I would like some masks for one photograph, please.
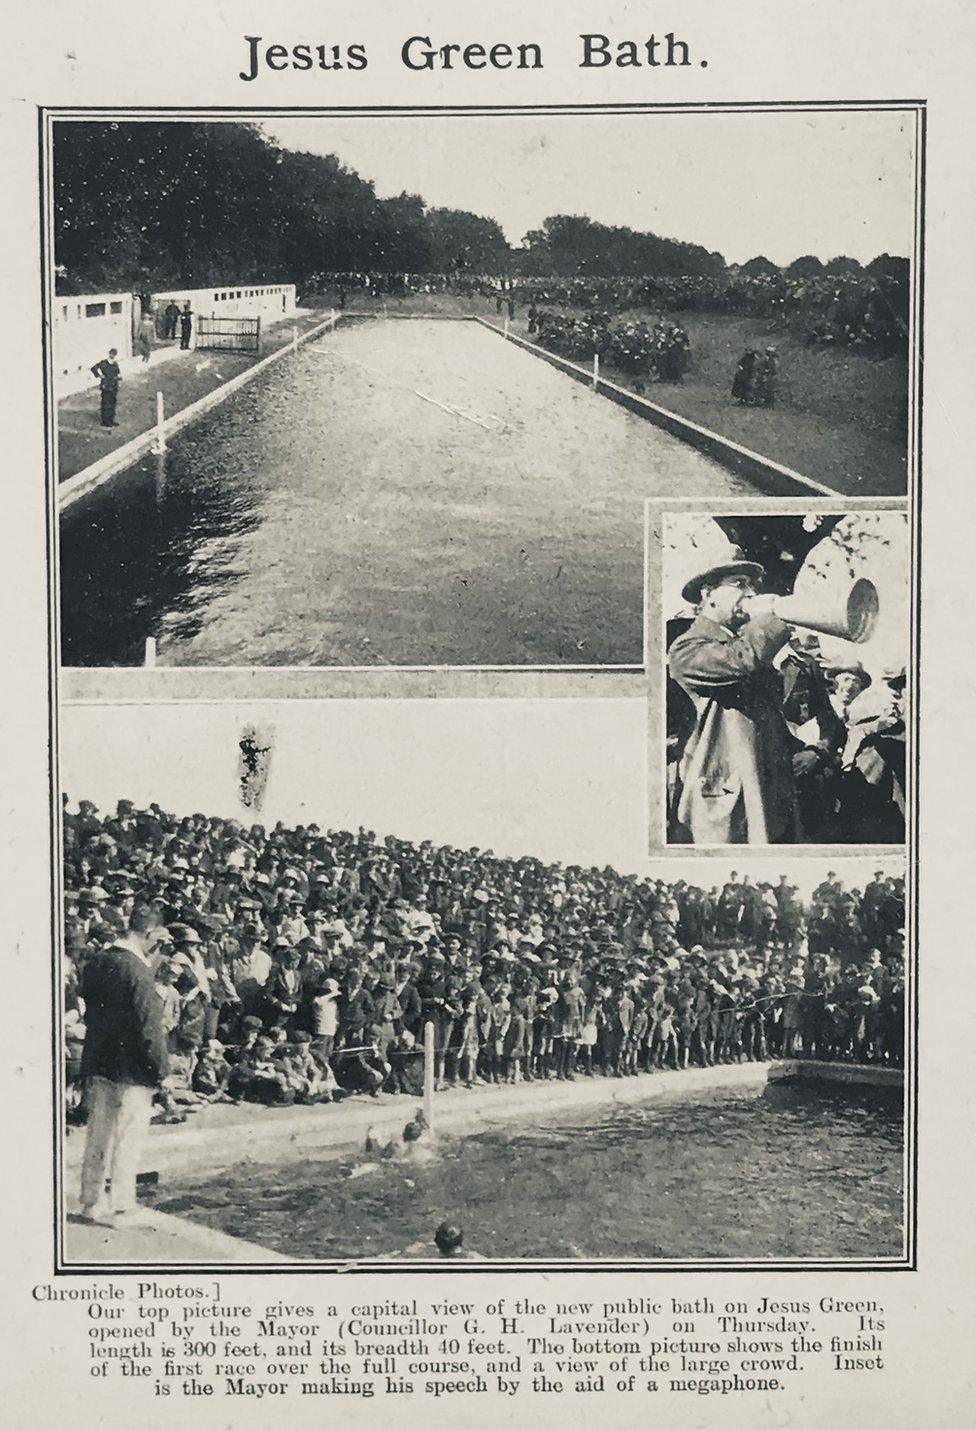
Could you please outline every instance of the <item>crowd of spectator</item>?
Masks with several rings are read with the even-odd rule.
[[[461,271],[450,274],[370,273],[319,274],[316,284],[345,294],[357,292],[377,297],[450,292],[466,297],[483,296],[510,311],[574,309],[609,317],[637,310],[659,313],[715,313],[766,321],[780,319],[812,346],[845,346],[882,356],[907,350],[909,293],[907,279],[864,271],[790,277],[785,271],[754,274],[730,269],[721,275],[582,277],[498,277]]]
[[[859,662],[834,663],[825,657],[816,634],[795,627],[786,646],[778,677],[782,691],[782,713],[792,754],[792,772],[804,840],[817,844],[899,844],[904,842],[907,780],[906,674],[903,665],[883,669],[876,681]],[[669,821],[669,842],[688,843],[689,835],[676,815],[681,796],[680,768],[689,739],[694,738],[697,716],[690,697],[669,674],[667,685]],[[678,618],[668,623],[668,644],[691,626],[688,618]]]
[[[217,1099],[280,1103],[327,1101],[347,1092],[419,1092],[425,1024],[433,1023],[438,1085],[637,1075],[658,1069],[777,1057],[846,1058],[901,1065],[904,1043],[904,885],[879,870],[863,890],[849,889],[831,872],[806,904],[785,875],[772,885],[734,874],[714,888],[496,855],[308,826],[266,828],[198,814],[182,818],[123,800],[104,818],[89,800],[64,815],[66,1057],[71,1115],[85,1115],[79,1069],[85,1022],[84,967],[136,924],[144,928],[169,1047],[170,1069],[158,1099],[160,1117],[182,1119],[188,1105]]]
[[[613,326],[609,312],[590,312],[585,317],[577,318],[537,308],[533,302],[527,313],[529,336],[553,352],[574,360],[589,360],[596,355],[605,364],[627,375],[638,392],[642,392],[647,382],[681,383],[690,365],[691,351],[688,334],[681,327],[658,316],[652,325],[642,321],[629,321]]]

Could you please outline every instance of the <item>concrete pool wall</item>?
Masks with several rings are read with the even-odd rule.
[[[370,1128],[380,1137],[400,1132],[421,1104],[420,1098],[383,1094],[377,1099],[356,1095],[336,1105],[269,1107],[250,1104],[206,1106],[181,1125],[154,1124],[142,1158],[144,1171],[174,1175],[202,1169],[213,1172],[242,1163],[285,1163],[314,1155],[323,1159],[361,1149]],[[678,1094],[685,1098],[720,1090],[761,1090],[768,1082],[794,1078],[822,1082],[902,1087],[902,1070],[858,1065],[785,1060],[771,1063],[743,1063],[656,1073],[632,1078],[579,1078],[572,1082],[525,1083],[445,1090],[434,1097],[435,1129],[456,1136],[476,1135],[498,1125],[530,1118],[541,1121],[553,1113],[631,1106]],[[64,1163],[69,1188],[73,1188],[81,1163],[85,1133],[78,1131],[65,1141]]]
[[[173,413],[162,423],[162,436],[164,441],[223,402],[269,367],[325,331],[334,329],[342,315],[334,314],[315,326],[295,335],[292,342],[280,347],[202,397]],[[152,427],[59,484],[57,495],[59,510],[64,510],[117,474],[126,470],[148,453],[154,450],[159,439],[159,428]]]

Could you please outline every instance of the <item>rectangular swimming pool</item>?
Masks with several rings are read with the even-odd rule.
[[[473,322],[376,320],[350,324],[309,343],[172,439],[165,456],[147,457],[65,510],[60,523],[62,659],[67,666],[141,665],[146,637],[156,638],[159,664],[224,666],[279,665],[641,665],[643,658],[643,502],[648,496],[727,496],[753,490],[718,464]]]

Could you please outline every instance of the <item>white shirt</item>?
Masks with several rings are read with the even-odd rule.
[[[145,966],[152,967],[145,951],[145,941],[141,935],[131,931],[113,940],[112,947],[128,950],[136,955]]]
[[[338,997],[333,994],[320,994],[313,999],[313,1016],[315,1033],[320,1036],[334,1035],[337,1031],[338,1023]]]

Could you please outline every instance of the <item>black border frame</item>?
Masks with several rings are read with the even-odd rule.
[[[579,103],[571,104],[307,106],[37,106],[41,324],[44,389],[46,575],[48,654],[48,749],[51,880],[52,1229],[53,1276],[165,1276],[234,1275],[551,1273],[754,1274],[917,1271],[918,1208],[919,842],[921,578],[925,216],[928,100],[859,100]],[[916,174],[912,309],[915,350],[908,370],[915,383],[909,423],[907,505],[911,521],[909,548],[912,562],[909,710],[912,735],[910,813],[906,829],[906,931],[910,953],[908,1056],[905,1072],[904,1159],[906,1170],[905,1256],[882,1260],[737,1261],[718,1259],[631,1262],[540,1260],[465,1262],[455,1266],[420,1261],[408,1263],[170,1263],[163,1265],[121,1262],[65,1263],[63,1241],[63,1148],[65,1133],[62,1088],[63,1072],[60,968],[63,951],[62,844],[58,720],[61,707],[57,539],[57,474],[54,462],[54,402],[51,367],[50,304],[54,286],[51,252],[53,122],[75,119],[245,119],[439,116],[445,118],[685,113],[914,112],[916,121]],[[815,845],[802,858],[816,855]]]

